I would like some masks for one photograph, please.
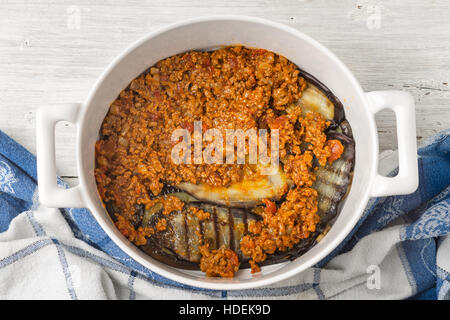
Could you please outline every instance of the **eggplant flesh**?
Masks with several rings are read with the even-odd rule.
[[[307,87],[303,92],[297,104],[301,107],[304,114],[308,112],[317,112],[321,114],[325,119],[330,120],[334,119],[334,104],[330,101],[326,95],[315,86],[307,82]]]
[[[145,252],[154,258],[169,265],[176,267],[195,270],[199,269],[200,256],[200,246],[207,243],[210,249],[217,249],[223,246],[236,252],[243,266],[250,258],[243,255],[240,249],[240,242],[248,230],[248,225],[250,221],[256,221],[261,219],[260,217],[251,213],[249,209],[235,208],[231,208],[193,201],[185,204],[183,210],[171,212],[169,215],[164,215],[161,210],[158,212],[145,212],[151,217],[146,217],[147,221],[145,226],[155,227],[157,222],[161,219],[166,219],[167,223],[167,228],[163,231],[158,231],[149,238],[146,245],[139,247]],[[209,218],[200,221],[198,217],[189,209],[193,207],[202,210],[210,214]]]
[[[331,121],[333,127],[338,127],[345,118],[345,114],[343,105],[339,99],[333,94],[329,88],[313,76],[302,70],[301,75],[306,81],[306,87],[302,94],[302,95],[295,105],[300,105],[303,109],[303,113],[314,111],[319,113],[327,120]]]
[[[193,197],[179,192],[169,194],[177,196],[185,202],[184,210],[171,212],[168,216],[162,215],[162,208],[157,212],[146,211],[143,219],[148,226],[155,226],[158,220],[162,218],[167,219],[167,229],[156,233],[149,238],[147,244],[140,247],[143,251],[158,260],[172,266],[185,269],[198,270],[201,257],[199,247],[204,243],[208,243],[210,249],[217,249],[224,246],[233,250],[237,253],[241,262],[240,268],[249,268],[249,257],[243,255],[240,249],[240,241],[247,233],[249,221],[262,219],[257,215],[252,213],[252,209],[225,207],[202,202]],[[316,172],[316,180],[312,187],[318,191],[318,213],[321,219],[314,232],[307,239],[303,239],[292,248],[283,252],[277,251],[259,265],[263,266],[292,260],[303,254],[316,244],[317,237],[328,230],[330,222],[336,215],[340,204],[350,188],[355,157],[355,145],[352,138],[342,132],[347,131],[345,122],[336,129],[328,132],[328,139],[340,140],[344,147],[344,151],[340,158],[322,167],[318,166]],[[194,213],[189,210],[192,206],[210,213],[210,218],[200,221]],[[177,191],[172,187],[170,191]]]
[[[235,183],[225,187],[214,187],[204,184],[195,184],[184,182],[180,183],[176,187],[188,193],[200,201],[213,203],[219,205],[238,208],[250,208],[261,204],[263,199],[270,199],[273,201],[279,201],[292,185],[292,181],[286,178],[281,166],[279,166],[268,175],[260,175],[255,179],[245,179],[241,182]],[[306,80],[307,85],[298,102],[290,107],[293,108],[300,107],[304,114],[314,111],[319,113],[326,119],[331,121],[335,127],[341,124],[344,119],[343,107],[339,100],[321,83],[307,73],[301,74]],[[261,164],[257,167],[261,169]]]
[[[240,248],[240,241],[247,234],[248,224],[252,221],[260,221],[261,217],[252,213],[249,209],[224,207],[198,202],[187,203],[182,211],[175,211],[166,216],[160,212],[152,214],[148,226],[154,227],[159,219],[167,219],[167,229],[156,233],[147,239],[147,243],[139,248],[155,259],[168,265],[178,268],[192,270],[199,270],[199,264],[201,257],[199,247],[206,242],[210,249],[217,249],[223,246],[236,252],[240,261],[240,269],[250,268],[249,257],[243,254]],[[316,238],[324,228],[320,225],[316,232],[308,238],[302,240],[290,250],[269,255],[265,261],[258,263],[262,266],[279,263],[294,259],[309,250],[315,243]],[[188,208],[195,207],[210,213],[211,218],[201,221]]]
[[[270,199],[274,201],[279,201],[292,185],[292,183],[285,175],[281,167],[281,165],[276,168],[266,168],[271,170],[269,174],[258,173],[255,179],[245,179],[241,182],[235,183],[225,187],[214,187],[204,184],[195,184],[183,182],[177,185],[176,187],[188,193],[200,201],[212,203],[219,205],[236,208],[250,208],[261,204],[263,199]]]
[[[276,172],[258,180],[248,181],[222,188],[214,188],[209,186],[184,183],[174,186],[166,185],[159,196],[172,195],[179,197],[185,204],[183,210],[164,215],[161,206],[145,210],[141,207],[137,208],[138,225],[155,227],[160,219],[167,219],[167,230],[156,232],[147,239],[147,244],[140,247],[143,251],[159,261],[171,266],[184,269],[199,270],[200,254],[199,246],[207,242],[210,249],[217,249],[224,246],[233,250],[237,253],[241,262],[240,268],[249,268],[249,257],[243,255],[240,249],[240,241],[248,232],[248,224],[252,221],[259,221],[261,217],[252,213],[252,208],[259,206],[262,200],[267,198],[281,202],[288,188],[292,187],[292,182],[287,179],[280,166]],[[332,219],[336,217],[339,207],[350,188],[355,158],[355,145],[350,124],[345,120],[343,107],[339,100],[321,83],[303,71],[302,76],[307,80],[307,86],[298,102],[291,107],[301,107],[303,113],[314,111],[319,113],[332,123],[326,138],[339,140],[345,148],[340,158],[323,166],[317,166],[316,180],[312,186],[318,193],[318,213],[321,219],[314,232],[307,239],[303,239],[292,248],[283,252],[277,251],[260,264],[262,266],[292,260],[302,255],[318,242],[318,237],[328,230]],[[210,217],[202,221],[190,210],[191,206],[210,213]]]
[[[355,157],[355,145],[353,139],[342,133],[337,131],[331,131],[327,133],[328,139],[332,139],[340,141],[344,147],[344,151],[340,158],[334,161],[332,164],[328,163],[323,167],[319,166],[316,171],[316,180],[312,186],[318,193],[318,213],[321,218],[321,221],[328,221],[337,214],[338,206],[347,193],[351,183]]]
[[[199,247],[206,242],[210,249],[217,249],[224,246],[235,251],[241,262],[240,268],[249,268],[249,257],[243,255],[240,249],[240,241],[248,232],[248,224],[252,221],[258,221],[262,218],[252,212],[253,208],[236,208],[203,202],[173,187],[168,186],[163,190],[163,194],[177,196],[185,202],[184,210],[172,212],[168,215],[164,215],[162,208],[156,205],[145,212],[139,225],[155,227],[159,219],[167,219],[167,230],[155,232],[148,240],[146,245],[139,247],[145,252],[154,258],[168,265],[182,269],[199,270],[199,264],[201,257]],[[318,213],[321,219],[314,232],[307,238],[300,241],[292,248],[284,252],[277,251],[258,265],[262,266],[279,263],[296,259],[316,244],[319,236],[324,234],[329,228],[331,220],[336,216],[339,205],[345,197],[350,187],[355,157],[355,145],[352,138],[343,133],[345,129],[345,123],[334,130],[329,131],[327,135],[329,139],[339,140],[344,145],[344,151],[339,159],[322,167],[318,166],[316,172],[316,180],[312,187],[318,191]],[[202,221],[190,210],[191,206],[210,213],[209,218]]]
[[[336,130],[330,130],[327,135],[327,139],[332,139],[339,140],[344,147],[344,151],[340,158],[331,163],[327,163],[324,167],[318,166],[315,172],[316,176],[316,180],[312,186],[318,193],[318,214],[320,217],[320,221],[316,227],[316,231],[307,238],[300,240],[293,248],[283,252],[276,252],[268,257],[261,265],[275,264],[280,262],[293,260],[305,253],[319,241],[319,236],[325,235],[330,228],[333,219],[336,217],[339,207],[349,191],[352,181],[355,158],[355,144],[352,136],[351,129],[347,121],[344,119]]]

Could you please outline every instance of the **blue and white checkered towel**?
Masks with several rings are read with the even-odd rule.
[[[314,267],[296,276],[270,287],[239,291],[217,291],[192,288],[168,280],[144,268],[121,251],[106,235],[86,209],[51,209],[40,206],[37,197],[36,170],[35,157],[0,131],[0,299],[36,298],[81,299],[127,299],[144,298],[167,299],[259,299],[272,298],[295,299],[402,299],[412,297],[430,299],[450,299],[450,190],[450,130],[446,130],[428,140],[419,150],[420,186],[413,195],[377,198],[371,200],[358,224],[340,247]],[[380,165],[382,173],[395,174],[396,152],[383,153]]]

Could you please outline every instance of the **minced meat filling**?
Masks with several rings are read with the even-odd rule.
[[[251,258],[252,272],[260,271],[257,263],[265,260],[268,254],[273,254],[276,250],[283,251],[291,248],[301,240],[309,237],[310,233],[316,231],[316,225],[320,220],[317,214],[317,191],[308,187],[297,187],[288,192],[286,199],[278,209],[273,202],[269,205],[270,201],[266,200],[266,210],[262,211],[261,215],[264,220],[251,223],[249,226],[249,234],[242,239],[240,247],[243,253]]]
[[[194,128],[194,121],[202,121],[203,129],[214,128],[220,130],[224,137],[226,129],[234,129],[267,128],[266,115],[274,115],[274,111],[281,112],[300,97],[304,79],[300,77],[298,68],[285,58],[265,50],[239,47],[232,47],[210,52],[191,52],[174,56],[160,61],[146,74],[140,76],[131,82],[129,89],[123,90],[117,100],[113,102],[101,128],[102,137],[96,144],[97,158],[96,176],[99,191],[104,201],[113,200],[127,219],[132,219],[135,203],[145,203],[149,198],[149,194],[158,195],[164,182],[175,184],[182,182],[203,183],[215,186],[225,186],[241,180],[246,170],[245,165],[229,164],[201,165],[189,164],[174,164],[171,160],[171,154],[174,144],[170,139],[175,129],[183,128],[192,132]]]
[[[202,255],[200,263],[200,270],[206,273],[207,276],[214,277],[222,277],[231,278],[238,271],[240,263],[237,254],[233,250],[222,247],[216,250],[209,250],[208,245],[204,245],[199,248]]]
[[[279,129],[279,155],[286,174],[296,186],[288,191],[279,207],[267,199],[261,215],[264,220],[253,224],[241,242],[242,252],[250,257],[253,271],[258,271],[257,263],[265,260],[268,254],[290,248],[313,232],[319,220],[317,213],[317,193],[311,186],[315,180],[314,159],[322,166],[339,158],[343,150],[342,144],[337,140],[327,141],[324,131],[331,124],[316,112],[302,114],[300,108],[290,108],[300,97],[306,85],[296,65],[281,56],[262,49],[251,49],[238,46],[225,48],[210,52],[187,52],[160,61],[146,73],[133,80],[128,88],[122,91],[117,99],[112,103],[101,127],[101,137],[96,144],[96,166],[95,173],[99,194],[104,202],[113,202],[118,211],[116,224],[121,233],[137,245],[143,245],[152,234],[167,229],[166,219],[162,219],[155,228],[134,228],[136,204],[142,204],[148,209],[156,203],[153,197],[160,193],[164,183],[175,185],[182,182],[215,186],[226,186],[242,180],[245,175],[252,171],[248,164],[174,164],[170,156],[175,143],[170,139],[174,130],[182,128],[193,134],[195,121],[201,121],[203,131],[212,128],[218,129],[224,136],[227,129]],[[203,247],[200,267],[207,275],[229,277],[238,269],[237,255],[228,249],[209,250]],[[163,203],[164,214],[183,209],[183,202],[174,196],[156,200]],[[209,213],[193,209],[199,219],[209,219]]]

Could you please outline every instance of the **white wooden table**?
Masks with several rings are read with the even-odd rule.
[[[450,126],[450,0],[391,0],[387,1],[365,0],[328,0],[216,0],[202,1],[198,0],[106,1],[101,2],[72,0],[54,1],[0,0],[0,128],[35,154],[35,109],[42,105],[83,101],[97,78],[110,61],[129,45],[145,34],[160,27],[183,19],[214,14],[242,14],[266,18],[289,25],[310,35],[334,51],[354,73],[366,91],[395,89],[408,90],[414,95],[416,101],[417,121],[417,139],[420,140]],[[75,129],[71,124],[62,123],[57,126],[57,156],[59,173],[73,184],[77,177],[74,148]],[[378,114],[377,122],[382,150],[395,148],[395,121],[393,113],[385,111]]]

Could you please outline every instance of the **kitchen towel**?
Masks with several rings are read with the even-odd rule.
[[[418,151],[420,184],[418,190],[411,195],[383,197],[370,200],[358,224],[337,249],[315,266],[289,279],[268,287],[234,291],[207,290],[186,286],[167,279],[143,267],[128,256],[113,243],[86,209],[49,209],[38,203],[35,157],[0,130],[0,299],[231,299],[403,299],[407,298],[430,299],[450,299],[450,129],[429,138]],[[397,152],[390,151],[381,154],[380,173],[395,175]],[[63,181],[59,180],[61,187],[68,187]]]

